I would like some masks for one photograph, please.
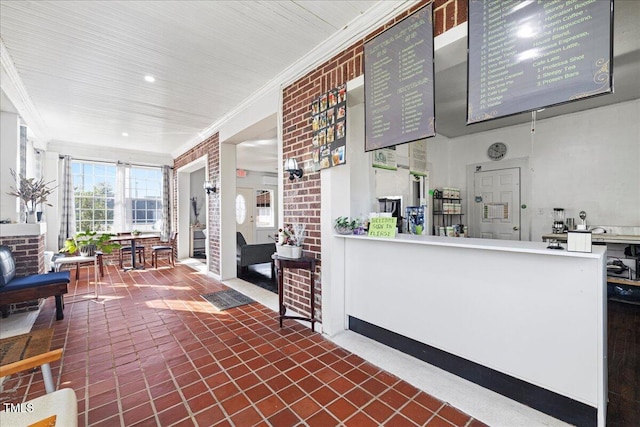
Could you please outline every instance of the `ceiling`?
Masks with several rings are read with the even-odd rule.
[[[46,141],[55,141],[168,153],[200,135],[292,64],[334,34],[380,1],[308,1],[303,0],[271,1],[1,1],[0,6],[0,33],[3,44],[3,73],[5,59],[9,59],[15,69],[15,75],[2,78],[18,79],[27,95],[28,124],[36,137]],[[156,79],[152,84],[143,80],[148,74]]]
[[[196,141],[208,129],[225,120],[228,114],[323,42],[357,22],[357,18],[374,8],[407,2],[351,1],[19,1],[1,0],[0,5],[0,33],[2,44],[2,110],[12,110],[11,101],[18,98],[24,100],[17,109],[39,140],[112,147],[158,153],[171,153],[189,141]],[[531,115],[524,114],[466,126],[466,32],[446,49],[435,51],[437,134],[452,137],[527,122]],[[614,49],[614,79],[615,93],[551,108],[538,113],[537,120],[585,109],[640,98],[640,7],[640,1],[618,0],[615,4]],[[276,127],[274,122],[273,129],[239,145],[237,152],[238,168],[274,172],[277,166]],[[5,96],[5,83],[10,80],[22,84],[23,91]],[[143,79],[148,75],[156,77],[152,84]],[[14,68],[7,75],[6,62]]]

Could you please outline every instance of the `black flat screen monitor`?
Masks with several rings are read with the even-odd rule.
[[[432,5],[428,4],[414,13],[365,43],[364,48],[365,116],[365,152],[435,136],[433,45]]]
[[[467,124],[498,118],[613,92],[612,67],[612,44],[613,0],[558,0],[554,1],[516,0],[469,0]]]

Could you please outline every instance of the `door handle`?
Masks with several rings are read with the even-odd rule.
[[[518,231],[519,229],[519,227],[518,226],[514,226],[513,229],[514,231]]]

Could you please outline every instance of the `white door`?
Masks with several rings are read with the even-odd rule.
[[[250,188],[237,188],[236,203],[236,230],[242,234],[249,245],[255,242],[255,221],[254,223],[256,201],[255,198],[255,191]]]
[[[472,221],[473,227],[473,237],[510,240],[521,240],[520,185],[520,168],[510,168],[506,169],[476,172],[474,176],[474,196],[471,202],[473,207]]]

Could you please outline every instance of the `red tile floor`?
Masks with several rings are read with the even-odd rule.
[[[343,349],[301,324],[289,320],[280,329],[275,312],[257,302],[220,312],[199,295],[228,288],[224,285],[183,265],[124,273],[114,265],[106,268],[98,301],[88,300],[66,304],[64,321],[55,321],[54,298],[47,299],[33,328],[54,327],[53,348],[64,348],[63,360],[51,366],[58,388],[69,387],[76,391],[80,426],[338,426],[480,426],[484,424]],[[44,394],[44,388],[40,371],[7,379],[0,401],[15,403]],[[86,292],[90,270],[83,268],[78,290],[73,282],[69,292]]]

